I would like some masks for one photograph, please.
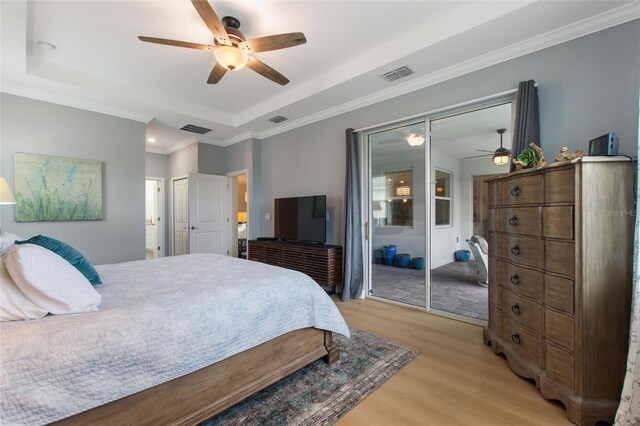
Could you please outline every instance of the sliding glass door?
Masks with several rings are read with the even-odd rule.
[[[369,295],[414,306],[426,308],[426,297],[425,262],[427,258],[426,243],[426,187],[425,182],[426,137],[425,120],[420,120],[391,127],[376,129],[366,133],[368,152],[368,179],[370,278]]]
[[[488,317],[488,266],[487,244],[488,180],[497,174],[508,172],[509,164],[496,165],[492,158],[497,148],[501,147],[501,135],[510,146],[511,103],[507,102],[452,115],[430,121],[431,129],[430,146],[431,192],[430,196],[431,214],[430,232],[431,250],[429,297],[430,309],[485,322]]]

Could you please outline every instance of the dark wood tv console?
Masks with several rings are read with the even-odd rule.
[[[248,245],[248,259],[272,265],[286,268],[302,272],[308,275],[322,286],[332,288],[337,284],[342,282],[342,254],[343,250],[341,246],[277,241],[249,240]]]

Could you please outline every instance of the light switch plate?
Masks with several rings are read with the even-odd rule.
[[[271,214],[269,213],[265,213],[265,221],[267,221],[271,220]]]

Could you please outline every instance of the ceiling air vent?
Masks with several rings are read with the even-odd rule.
[[[270,121],[277,124],[287,120],[288,118],[279,115],[274,117],[273,117],[268,120]]]
[[[381,75],[380,77],[389,82],[391,82],[401,78],[405,77],[414,73],[409,67],[405,66],[399,68]]]
[[[188,124],[179,129],[199,134],[205,134],[211,131],[213,129],[210,129],[198,126],[192,124]]]

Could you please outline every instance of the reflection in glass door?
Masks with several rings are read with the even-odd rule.
[[[496,150],[501,147],[500,130],[504,129],[509,141],[512,106],[509,102],[441,118],[431,121],[430,154],[431,207],[430,242],[430,266],[429,295],[430,309],[451,315],[469,318],[473,321],[486,321],[488,317],[488,299],[489,271],[486,222],[488,205],[488,180],[494,175],[508,172],[509,164],[497,165],[493,159]]]
[[[366,133],[369,152],[369,193],[371,269],[369,295],[420,307],[426,307],[425,261],[427,257],[426,248],[426,215],[425,160],[426,144],[425,120],[417,122],[374,130]]]

